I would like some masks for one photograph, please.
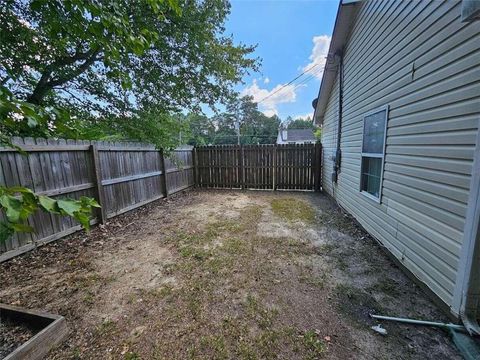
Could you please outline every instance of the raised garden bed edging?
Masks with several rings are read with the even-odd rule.
[[[3,360],[39,360],[44,358],[52,348],[60,344],[67,336],[69,331],[64,317],[59,315],[55,315],[38,311],[21,308],[0,303],[0,321],[6,319],[23,324],[28,324],[40,330],[27,341],[8,354]]]

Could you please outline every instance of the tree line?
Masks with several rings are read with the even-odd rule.
[[[312,129],[318,132],[310,118],[301,119],[301,118],[294,119],[290,116],[283,120],[276,115],[272,116],[267,116],[258,110],[258,106],[251,97],[243,97],[237,101],[228,105],[225,111],[210,117],[203,114],[197,114],[193,113],[183,117],[182,121],[184,128],[181,134],[180,141],[187,144],[194,145],[212,145],[235,144],[274,144],[276,141],[279,129],[283,127],[290,129]]]

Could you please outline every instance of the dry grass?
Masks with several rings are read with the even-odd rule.
[[[388,328],[389,337],[381,337],[371,331],[370,312],[382,312],[392,315],[441,319],[435,309],[381,253],[372,242],[365,241],[363,233],[321,196],[243,192],[195,192],[191,198],[181,197],[133,213],[104,228],[96,228],[87,236],[79,236],[50,244],[10,263],[0,265],[0,278],[6,280],[0,291],[0,301],[27,307],[43,309],[66,316],[72,332],[66,343],[49,355],[51,359],[257,359],[442,358],[456,359],[456,355],[444,334],[433,329]]]

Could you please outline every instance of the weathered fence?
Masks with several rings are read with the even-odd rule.
[[[94,142],[69,140],[21,139],[17,138],[13,141],[28,154],[24,156],[14,149],[0,148],[0,184],[8,186],[23,186],[33,189],[36,193],[56,197],[78,198],[82,196],[94,197],[103,206],[92,222],[102,221],[194,185],[193,150],[176,149],[167,157],[150,145],[122,142]],[[40,244],[49,242],[79,230],[80,226],[70,218],[38,212],[28,220],[36,233],[17,234],[5,243],[0,244],[0,262],[29,250]],[[0,222],[3,216],[0,212]]]
[[[284,145],[245,145],[205,146],[195,148],[196,162],[195,160],[196,183],[199,187],[210,188],[233,188],[288,190],[320,190],[321,178],[321,144],[286,144]]]

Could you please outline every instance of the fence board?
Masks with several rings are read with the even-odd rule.
[[[193,149],[176,149],[165,159],[166,169],[162,169],[163,156],[161,151],[156,150],[153,145],[127,142],[93,142],[77,140],[65,140],[21,138],[15,138],[11,140],[26,151],[28,155],[22,155],[12,148],[0,148],[0,184],[8,186],[27,186],[37,193],[57,198],[68,197],[77,199],[82,196],[94,197],[102,206],[101,211],[96,211],[92,224],[104,220],[146,204],[194,185]],[[27,222],[36,229],[34,234],[17,234],[0,245],[0,262],[30,250],[41,244],[55,240],[79,230],[80,226],[74,219],[37,211]],[[0,212],[0,221],[4,220],[4,214]]]
[[[288,144],[286,145],[246,145],[202,146],[195,149],[197,161],[195,165],[197,172],[197,186],[208,188],[237,188],[283,190],[320,190],[320,170],[321,158],[320,144],[304,144],[298,145]]]

